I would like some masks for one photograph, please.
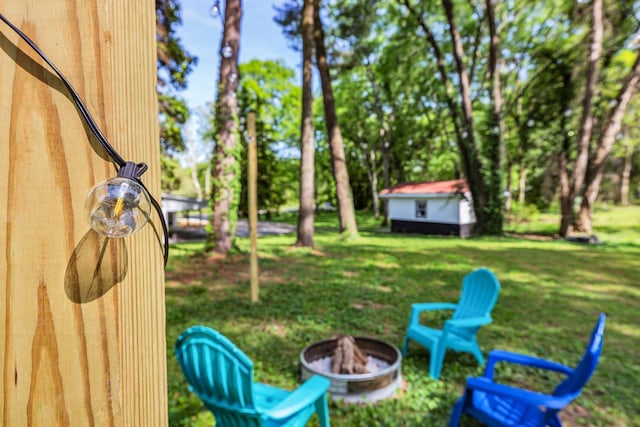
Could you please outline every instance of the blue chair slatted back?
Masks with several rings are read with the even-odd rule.
[[[186,330],[178,339],[176,343],[176,356],[180,366],[191,388],[213,413],[220,425],[260,425],[259,415],[254,408],[253,389],[253,363],[248,357],[223,335],[212,329],[200,326],[195,326]]]
[[[601,313],[595,326],[591,334],[589,342],[578,364],[572,373],[562,382],[557,386],[553,393],[554,396],[564,396],[573,394],[578,395],[586,384],[594,372],[598,364],[602,349],[603,343],[603,338],[606,320],[606,315]]]
[[[455,310],[451,319],[462,319],[489,316],[497,301],[500,291],[501,286],[497,278],[493,272],[486,268],[479,268],[464,276],[461,294]],[[453,332],[465,338],[470,338],[475,336],[480,326],[469,328],[455,328]]]

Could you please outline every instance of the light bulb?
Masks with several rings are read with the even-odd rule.
[[[211,16],[215,18],[217,18],[219,15],[220,11],[218,2],[217,2],[211,7],[210,12]]]
[[[151,207],[149,195],[143,187],[135,181],[125,177],[119,176],[102,182],[91,189],[86,199],[85,209],[88,220],[92,228],[100,234],[110,237],[125,237],[134,233],[143,227],[149,219]]]
[[[221,50],[221,55],[225,58],[231,58],[233,55],[233,49],[230,45],[226,44],[225,44],[223,48]]]

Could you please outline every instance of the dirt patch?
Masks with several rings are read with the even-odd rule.
[[[577,427],[586,425],[589,423],[585,423],[590,417],[588,410],[574,403],[570,405],[561,412],[560,413],[560,418],[564,426],[571,427]]]
[[[189,266],[187,267],[179,264],[175,270],[166,272],[166,285],[170,287],[182,285],[189,285],[198,283],[206,276],[211,274],[211,269],[207,264],[205,258],[201,257],[195,257],[188,259]]]
[[[215,253],[205,256],[191,257],[187,259],[177,261],[176,269],[166,272],[166,288],[180,289],[190,286],[202,286],[210,289],[217,289],[221,287],[245,283],[250,280],[249,254],[234,254],[226,256]],[[259,266],[259,278],[261,286],[291,282],[290,272],[285,265],[276,265],[271,267]]]
[[[356,309],[372,308],[376,310],[385,308],[384,304],[377,303],[370,301],[364,301],[360,302],[354,303],[351,306]]]
[[[544,241],[550,241],[558,239],[559,235],[552,234],[520,233],[506,233],[506,236],[514,238],[527,240]]]
[[[267,323],[262,323],[260,326],[260,330],[269,333],[273,334],[280,337],[285,337],[287,334],[287,329],[285,324],[278,321],[271,321]]]

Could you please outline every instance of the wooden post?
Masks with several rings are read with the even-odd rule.
[[[248,138],[248,202],[249,224],[251,246],[250,265],[251,299],[252,302],[257,302],[259,298],[259,277],[257,247],[257,227],[258,219],[257,196],[257,141],[255,123],[256,118],[255,113],[251,112],[247,116]]]
[[[165,321],[162,250],[152,225],[125,239],[107,239],[90,229],[84,213],[85,196],[93,185],[115,175],[116,170],[97,146],[63,84],[17,35],[0,21],[0,241],[0,426],[166,426],[167,420]],[[155,8],[152,0],[7,0],[0,2],[0,11],[38,44],[75,87],[110,142],[126,160],[148,163],[149,169],[142,179],[156,199],[160,199],[160,181],[156,86]],[[154,213],[151,223],[161,233],[160,221]]]

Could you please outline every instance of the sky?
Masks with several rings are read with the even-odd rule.
[[[198,57],[198,64],[187,77],[188,89],[179,92],[192,110],[214,100],[219,69],[218,64],[222,24],[220,17],[214,17],[209,13],[215,0],[183,0],[181,4],[182,10],[182,25],[177,31],[183,46],[189,53]],[[282,4],[282,1],[259,0],[242,0],[243,14],[241,22],[240,63],[246,62],[252,59],[271,60],[281,59],[290,68],[296,69],[300,63],[300,54],[290,49],[280,28],[273,20],[275,13],[272,4]],[[224,0],[220,0],[221,6],[224,7]]]

